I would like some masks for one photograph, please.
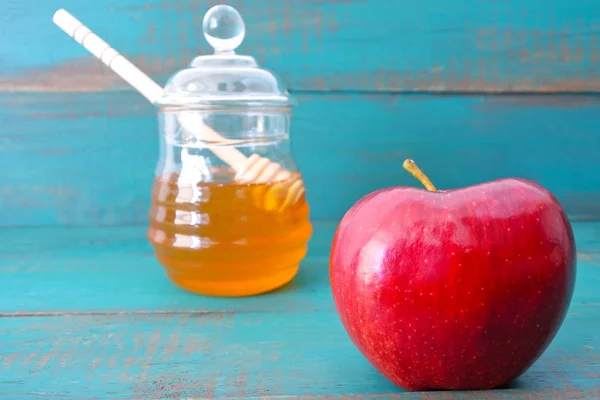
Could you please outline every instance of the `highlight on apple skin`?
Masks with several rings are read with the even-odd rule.
[[[571,225],[558,201],[541,186],[523,179],[502,179],[454,190],[437,191],[425,176],[428,190],[406,187],[393,187],[379,190],[360,199],[343,217],[334,236],[330,258],[330,279],[337,312],[351,340],[376,369],[393,383],[407,390],[468,390],[500,388],[523,374],[542,354],[555,336],[565,317],[574,290],[576,267],[576,251]],[[404,167],[423,182],[422,172],[408,159]]]

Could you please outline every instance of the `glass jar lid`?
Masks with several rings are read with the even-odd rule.
[[[245,34],[245,25],[237,10],[228,5],[218,5],[211,8],[205,15],[203,21],[203,29],[204,37],[214,50],[214,54],[198,56],[190,63],[190,67],[178,72],[171,77],[165,86],[163,96],[158,105],[168,105],[234,106],[287,106],[292,104],[292,100],[283,82],[273,72],[260,68],[253,57],[235,54],[235,50],[243,41]]]

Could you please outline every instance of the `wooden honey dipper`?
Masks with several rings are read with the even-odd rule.
[[[266,209],[272,211],[280,211],[297,202],[305,193],[304,184],[300,176],[285,169],[279,164],[256,154],[247,157],[237,149],[232,147],[217,147],[213,146],[209,149],[218,157],[235,171],[234,180],[240,183],[253,184],[276,182],[266,191],[258,191],[261,205]],[[66,33],[139,92],[153,104],[157,104],[163,95],[163,88],[151,79],[138,68],[68,12],[60,8],[53,16],[53,22]],[[188,132],[200,135],[205,139],[216,142],[222,142],[226,141],[223,137],[203,122],[202,117],[194,113],[180,113],[177,118],[182,127]]]

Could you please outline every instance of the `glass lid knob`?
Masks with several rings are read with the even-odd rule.
[[[234,51],[242,42],[245,36],[245,25],[241,16],[237,10],[230,6],[226,5],[218,5],[211,8],[205,15],[203,21],[203,32],[207,41],[214,49],[216,53],[234,53]]]

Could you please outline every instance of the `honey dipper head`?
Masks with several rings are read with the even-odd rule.
[[[299,174],[295,174],[281,167],[281,165],[271,161],[267,158],[254,154],[247,158],[246,163],[236,172],[235,179],[237,182],[250,184],[264,184],[255,188],[254,192],[256,205],[269,211],[281,211],[297,203],[305,193],[304,184]]]

